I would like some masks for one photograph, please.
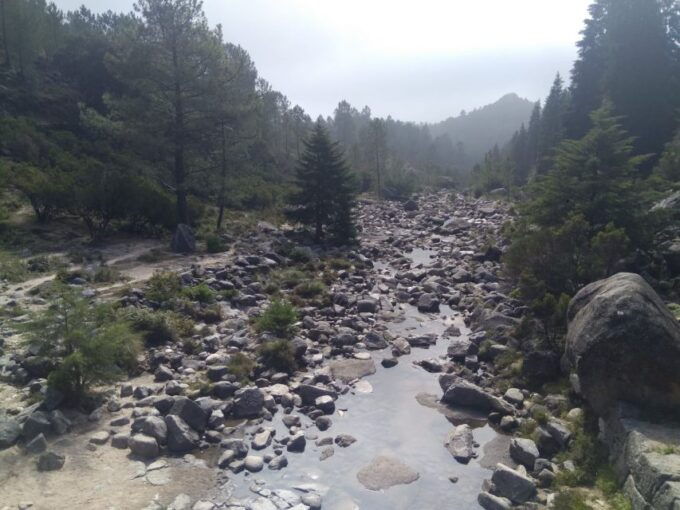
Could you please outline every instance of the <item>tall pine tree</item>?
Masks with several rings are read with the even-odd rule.
[[[292,209],[289,213],[291,218],[314,229],[314,236],[317,242],[327,240],[336,245],[353,243],[356,236],[352,215],[354,205],[355,187],[353,178],[343,156],[338,144],[331,141],[328,133],[323,125],[323,121],[319,119],[310,138],[304,142],[304,150],[297,171],[296,179],[299,190],[292,198]]]

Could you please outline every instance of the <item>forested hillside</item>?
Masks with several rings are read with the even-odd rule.
[[[476,164],[482,162],[485,154],[495,145],[504,146],[522,124],[528,124],[534,105],[531,101],[521,98],[513,93],[504,96],[494,103],[468,112],[463,111],[458,117],[451,117],[439,123],[431,124],[430,129],[433,136],[438,137],[446,134],[457,144],[461,144],[465,152],[465,169],[469,170]]]

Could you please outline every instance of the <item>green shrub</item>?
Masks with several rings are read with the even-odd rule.
[[[304,263],[309,262],[312,258],[310,250],[300,247],[295,247],[288,253],[288,257],[293,261],[297,263]]]
[[[96,269],[91,278],[92,281],[96,283],[112,283],[121,280],[122,276],[120,272],[115,269],[105,265],[101,265]]]
[[[352,267],[352,263],[348,259],[342,258],[332,258],[327,261],[328,266],[332,269],[337,270],[348,270]]]
[[[586,503],[585,497],[577,490],[569,489],[571,490],[562,490],[556,495],[553,508],[555,510],[592,510],[592,507]]]
[[[200,284],[192,287],[187,287],[182,290],[181,294],[185,297],[193,301],[196,301],[202,304],[210,304],[215,302],[216,298],[216,292],[205,283]]]
[[[231,356],[227,366],[229,373],[235,376],[239,381],[243,383],[247,382],[255,366],[255,364],[249,357],[244,354],[239,352]]]
[[[259,347],[258,352],[264,365],[268,368],[281,372],[291,373],[295,370],[296,366],[293,349],[288,340],[285,339],[266,342]]]
[[[182,338],[188,337],[193,334],[194,324],[192,320],[180,314],[170,311],[152,311],[144,309],[138,309],[132,308],[121,311],[122,316],[131,322],[135,330],[139,331],[142,335],[147,345],[158,345],[172,342],[176,342]]]
[[[82,297],[77,291],[66,286],[59,286],[56,295],[46,310],[33,314],[29,321],[22,325],[22,329],[26,336],[26,342],[36,348],[39,354],[56,361],[56,368],[48,375],[48,384],[63,392],[70,401],[80,401],[93,385],[112,382],[135,367],[140,349],[140,337],[133,330],[129,322],[118,317],[110,305],[97,305]]]
[[[156,248],[154,248],[144,253],[137,258],[138,261],[146,263],[153,263],[161,261],[163,258],[163,252]]]
[[[222,252],[226,249],[222,240],[220,236],[216,234],[212,234],[206,237],[206,251],[209,253],[217,253]]]
[[[5,280],[11,283],[16,283],[24,281],[29,277],[27,264],[17,257],[5,252],[0,251],[0,280]]]
[[[297,314],[295,309],[291,304],[286,301],[280,300],[274,300],[262,314],[256,319],[255,324],[256,329],[260,332],[270,332],[280,337],[287,337],[291,335],[293,326],[297,319]]]
[[[147,283],[146,298],[160,304],[164,304],[171,300],[180,296],[182,291],[181,281],[177,273],[169,271],[156,271]]]
[[[282,287],[287,289],[291,289],[307,279],[308,279],[308,275],[304,272],[296,269],[287,269],[273,274],[273,279],[278,282],[279,282]]]
[[[294,294],[303,298],[308,299],[318,296],[322,294],[326,291],[326,287],[323,282],[316,280],[312,280],[310,281],[304,281],[298,284],[294,289]]]
[[[222,319],[222,307],[218,304],[210,304],[212,305],[195,307],[193,310],[192,315],[196,320],[205,322],[209,324],[219,323]]]

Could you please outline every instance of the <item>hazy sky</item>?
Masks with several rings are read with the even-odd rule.
[[[510,91],[533,100],[544,98],[556,71],[567,76],[576,53],[575,45],[591,0],[204,0],[204,7],[211,25],[222,23],[226,40],[242,45],[251,55],[262,77],[313,116],[330,114],[342,98],[359,108],[368,104],[376,115],[390,115],[401,120],[436,121],[494,101]],[[83,4],[95,11],[109,10],[129,11],[134,0],[56,0],[57,5],[68,10]]]

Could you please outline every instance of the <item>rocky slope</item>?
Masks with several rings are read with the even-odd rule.
[[[350,253],[322,253],[313,247],[290,249],[291,233],[266,224],[234,241],[230,253],[218,262],[192,266],[180,273],[185,288],[204,284],[221,293],[218,321],[198,325],[191,343],[170,344],[148,351],[145,374],[105,391],[101,406],[88,413],[59,408],[59,396],[47,390],[37,357],[13,348],[0,359],[1,377],[39,402],[12,406],[0,415],[0,463],[11,468],[0,479],[1,502],[9,508],[114,508],[273,509],[435,508],[455,502],[455,508],[545,507],[554,498],[551,487],[558,473],[575,468],[556,456],[567,449],[582,413],[563,392],[536,394],[513,383],[554,379],[559,373],[559,356],[527,346],[519,334],[525,309],[502,285],[500,228],[509,216],[502,204],[439,192],[403,204],[367,202],[360,204],[361,248]],[[269,335],[256,333],[250,323],[272,300],[267,290],[282,269],[305,266],[310,278],[326,278],[328,291],[318,298],[298,300],[300,321],[291,340],[298,369],[289,375],[261,364],[258,347]],[[241,354],[259,362],[245,382],[233,374],[229,363]],[[141,284],[120,299],[125,307],[153,308]],[[283,287],[280,292],[294,300],[294,290]]]

